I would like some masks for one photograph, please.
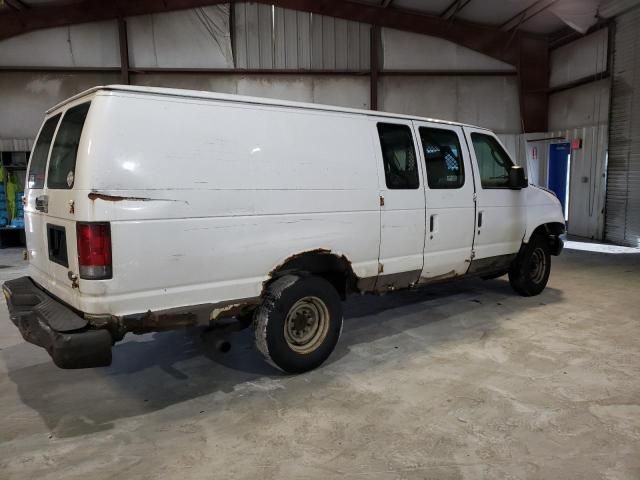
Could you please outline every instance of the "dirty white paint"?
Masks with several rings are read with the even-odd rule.
[[[376,277],[381,262],[385,275],[423,270],[423,262],[433,249],[450,259],[438,268],[454,271],[470,251],[475,220],[443,222],[440,244],[425,236],[425,220],[432,202],[446,218],[446,209],[472,205],[472,187],[435,193],[428,189],[396,190],[387,189],[376,123],[405,123],[418,140],[417,124],[428,120],[260,99],[170,90],[124,87],[80,96],[60,109],[91,100],[92,104],[80,141],[74,187],[68,190],[28,189],[25,211],[32,276],[55,295],[83,312],[120,315],[258,297],[270,272],[292,255],[323,248],[348,259],[357,277]],[[529,187],[522,190],[501,189],[481,192],[478,203],[485,211],[482,241],[478,243],[478,258],[518,252],[521,239],[542,223],[562,220],[559,204],[551,195]],[[79,280],[79,289],[72,288],[68,272],[78,272],[75,232],[75,221],[110,221],[113,256],[113,280]],[[64,267],[47,260],[46,222],[66,227],[69,267]],[[466,182],[480,177],[473,152],[468,152]],[[35,211],[35,198],[48,194],[48,215]],[[423,148],[417,148],[421,185],[425,185]],[[442,122],[437,125],[469,136],[469,128]],[[68,210],[73,199],[76,212]]]

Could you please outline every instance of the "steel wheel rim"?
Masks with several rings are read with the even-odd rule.
[[[529,275],[532,281],[537,284],[541,283],[546,271],[546,257],[542,248],[538,247],[532,252]]]
[[[326,337],[329,329],[329,321],[330,317],[328,309],[324,302],[317,297],[309,296],[299,300],[290,308],[285,320],[284,331],[284,336],[288,346],[294,351],[301,354],[307,354],[316,350],[322,343]]]

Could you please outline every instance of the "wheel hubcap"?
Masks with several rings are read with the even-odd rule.
[[[544,277],[546,269],[546,263],[547,261],[543,249],[538,247],[532,253],[530,264],[529,272],[529,276],[531,280],[535,283],[540,283]]]
[[[305,354],[314,351],[324,340],[327,334],[329,325],[329,314],[328,309],[323,301],[316,297],[304,297],[296,302],[290,309],[285,320],[284,333],[285,339],[289,347],[296,352]]]

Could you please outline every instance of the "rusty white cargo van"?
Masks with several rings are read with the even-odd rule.
[[[341,300],[351,293],[381,293],[472,275],[486,278],[507,274],[516,293],[533,296],[543,291],[550,273],[550,255],[560,254],[565,223],[559,201],[548,191],[528,185],[522,167],[516,166],[496,136],[488,129],[417,117],[204,92],[124,86],[93,87],[48,110],[29,160],[24,204],[30,276],[6,282],[3,287],[12,319],[27,341],[45,347],[60,368],[101,367],[111,362],[112,345],[128,332],[140,333],[196,325],[215,325],[229,316],[254,329],[257,348],[275,365],[286,372],[301,372],[319,366],[333,351],[342,329]]]

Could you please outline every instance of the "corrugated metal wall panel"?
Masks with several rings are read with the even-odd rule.
[[[633,246],[640,246],[640,28],[640,9],[635,9],[630,12],[617,18],[614,45],[613,74],[613,83],[610,116],[609,151],[607,175],[606,226],[605,235],[606,239],[615,243]]]
[[[234,40],[237,68],[272,69],[365,70],[369,68],[369,25],[330,17],[253,3],[235,3]]]
[[[116,21],[110,20],[101,22],[94,22],[35,31],[0,41],[0,65],[20,66],[82,67],[118,67],[120,61],[119,56],[118,29]]]
[[[187,68],[231,68],[233,64],[229,23],[229,4],[222,4],[194,9],[137,16],[126,18],[127,24],[130,66],[134,67]],[[116,37],[116,49],[119,49]]]
[[[608,28],[603,28],[586,36],[552,51],[550,55],[550,87],[555,87],[567,84],[603,72],[607,71],[607,61],[608,39],[609,35]]]

